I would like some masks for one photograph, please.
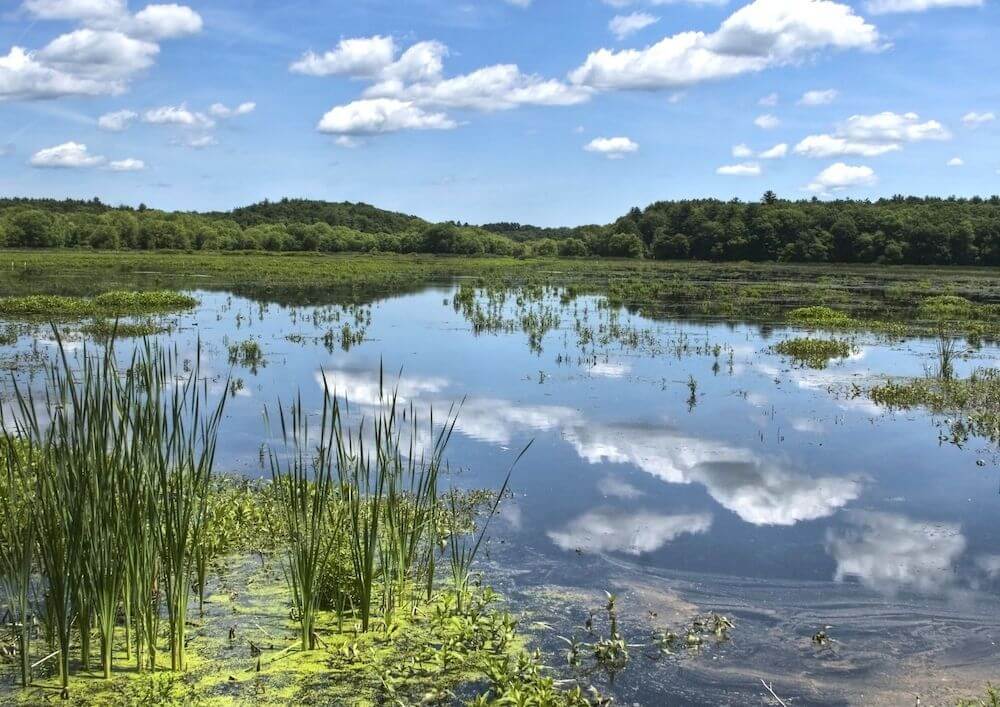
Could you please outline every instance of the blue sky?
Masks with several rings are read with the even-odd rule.
[[[610,221],[633,205],[681,197],[757,198],[768,188],[788,198],[874,197],[895,194],[984,195],[1000,192],[1000,57],[995,36],[1000,20],[997,0],[767,0],[687,3],[665,0],[377,0],[286,2],[251,0],[190,0],[184,5],[114,0],[0,0],[0,195],[91,198],[181,210],[227,209],[262,199],[286,196],[365,202],[430,218],[484,222],[504,219],[551,226]]]

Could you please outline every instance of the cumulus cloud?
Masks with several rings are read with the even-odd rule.
[[[340,40],[336,48],[320,54],[309,51],[289,67],[292,72],[313,76],[343,75],[357,78],[376,77],[395,61],[396,45],[391,37],[376,35],[368,38],[353,38]]]
[[[202,24],[200,16],[188,7],[179,5],[149,5],[134,15],[129,14],[125,0],[27,0],[22,7],[37,19],[78,22],[79,26],[57,37],[38,50],[13,45],[6,56],[0,57],[0,100],[30,100],[80,96],[115,95],[124,92],[137,75],[152,66],[160,50],[159,41],[200,31]]]
[[[449,118],[446,114],[438,112],[427,112],[412,102],[386,98],[376,98],[358,100],[345,105],[335,107],[326,113],[318,123],[317,128],[320,132],[340,135],[361,136],[382,134],[405,130],[444,130],[456,128],[457,123]]]
[[[548,537],[563,550],[582,548],[595,552],[623,552],[635,556],[654,551],[682,535],[706,533],[710,528],[713,519],[710,514],[667,515],[644,511],[612,512],[595,509],[573,520],[560,530],[547,532]]]
[[[591,92],[585,88],[523,72],[515,64],[499,64],[480,68],[468,73],[445,78],[443,62],[448,53],[447,46],[435,41],[418,42],[401,52],[393,38],[377,35],[369,38],[344,39],[333,49],[322,54],[308,52],[290,66],[292,72],[315,76],[340,76],[370,82],[362,93],[362,100],[333,108],[328,114],[340,115],[359,109],[391,109],[402,117],[404,109],[409,118],[401,123],[417,129],[454,127],[457,123],[449,117],[433,111],[444,108],[486,111],[508,110],[524,105],[573,105],[588,100]]]
[[[195,149],[204,149],[217,144],[217,141],[214,136],[208,135],[204,135],[190,138],[184,143],[189,147]]]
[[[848,165],[842,162],[837,162],[822,170],[806,188],[809,191],[817,193],[826,193],[843,190],[854,187],[871,185],[876,182],[875,172],[870,167],[862,165]]]
[[[784,158],[788,152],[788,145],[785,143],[779,143],[770,148],[759,153],[758,157],[762,159],[777,159]]]
[[[758,105],[766,107],[772,107],[777,105],[779,100],[779,95],[773,92],[758,100]]]
[[[610,159],[620,159],[629,154],[638,151],[640,145],[627,137],[600,137],[594,139],[584,146],[584,150],[601,154]]]
[[[855,511],[847,513],[848,527],[838,531],[828,530],[826,542],[827,550],[837,563],[834,579],[840,581],[852,578],[877,591],[892,594],[905,590],[926,594],[939,593],[953,583],[955,578],[953,564],[965,550],[966,542],[959,525],[947,523],[924,523],[911,520],[901,515],[880,512]]]
[[[121,132],[127,129],[129,126],[138,116],[137,112],[126,109],[101,115],[98,119],[98,126],[100,129],[112,132]]]
[[[871,0],[866,3],[866,7],[871,14],[879,14],[921,12],[937,8],[958,7],[977,7],[983,5],[983,0]]]
[[[759,164],[754,162],[746,162],[742,163],[721,166],[716,169],[716,174],[727,176],[757,176],[761,174],[761,168]]]
[[[741,143],[732,147],[732,156],[739,159],[751,158],[754,154],[753,150],[745,144]]]
[[[120,16],[126,12],[126,0],[26,0],[23,4],[24,9],[37,18],[47,20],[89,20],[109,18]]]
[[[780,119],[773,115],[769,114],[763,114],[755,118],[754,123],[759,128],[768,130],[776,128],[781,124]]]
[[[646,12],[634,12],[627,15],[617,15],[610,21],[608,26],[610,31],[620,40],[624,39],[637,32],[658,22],[660,19]]]
[[[902,149],[898,143],[886,143],[882,144],[859,142],[848,139],[827,134],[820,134],[806,137],[795,146],[794,153],[815,158],[824,158],[845,155],[851,155],[871,157]]]
[[[133,158],[127,158],[125,159],[112,161],[108,163],[108,167],[111,171],[122,172],[143,171],[146,167],[144,161]]]
[[[96,166],[104,162],[104,157],[90,154],[86,145],[70,141],[56,146],[39,150],[30,159],[29,165],[40,168],[83,168]]]
[[[974,126],[990,122],[996,121],[996,116],[994,112],[980,112],[972,111],[965,114],[962,118],[963,123],[969,126]]]
[[[830,104],[837,98],[839,92],[834,89],[826,89],[824,90],[811,90],[804,93],[799,100],[798,103],[805,106],[816,106]]]
[[[203,113],[189,110],[185,105],[175,106],[163,106],[147,110],[143,115],[143,121],[150,124],[165,125],[175,125],[190,128],[199,128],[203,129],[214,127],[216,122]]]
[[[845,155],[854,155],[871,157],[902,149],[902,143],[929,141],[945,141],[951,138],[951,132],[937,120],[922,120],[918,114],[911,112],[901,114],[889,111],[871,115],[853,115],[838,126],[834,134],[809,135],[797,144],[794,151],[805,156],[820,158]]]
[[[709,80],[722,79],[798,62],[822,50],[877,50],[881,44],[878,31],[846,5],[828,0],[755,0],[727,17],[715,32],[686,31],[668,37],[643,49],[610,50],[602,49],[591,53],[582,65],[569,74],[573,84],[604,90],[676,88]]]
[[[958,167],[964,165],[964,160],[960,157],[956,156],[948,160],[947,166],[952,167]]]
[[[233,108],[230,108],[221,103],[215,103],[210,106],[209,113],[215,117],[224,119],[248,114],[254,111],[256,107],[256,102],[244,102]]]

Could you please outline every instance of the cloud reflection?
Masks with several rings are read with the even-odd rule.
[[[929,523],[914,521],[897,514],[868,511],[855,511],[847,514],[849,526],[841,530],[828,530],[826,543],[828,551],[837,563],[834,581],[843,581],[848,578],[854,578],[864,585],[881,593],[894,594],[904,590],[923,594],[936,594],[953,584],[956,578],[953,564],[966,548],[966,542],[959,525],[948,523]]]
[[[630,511],[618,513],[594,509],[571,521],[561,530],[547,532],[548,537],[561,549],[570,550],[580,548],[596,552],[622,552],[636,556],[654,551],[684,534],[699,534],[709,531],[713,517],[709,514],[664,515],[645,511],[634,512]]]

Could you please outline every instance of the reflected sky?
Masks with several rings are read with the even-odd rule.
[[[960,591],[995,592],[1000,573],[996,458],[983,442],[961,449],[940,442],[932,419],[918,411],[890,414],[862,398],[842,395],[843,388],[887,375],[921,375],[933,362],[934,342],[858,338],[853,354],[820,370],[804,368],[770,351],[789,331],[738,324],[656,321],[604,308],[592,297],[562,303],[556,294],[527,306],[558,313],[559,327],[535,337],[520,329],[515,296],[490,309],[508,323],[493,330],[473,326],[451,303],[455,289],[443,287],[372,303],[363,341],[344,350],[336,344],[340,325],[355,315],[332,307],[287,307],[202,291],[199,310],[170,318],[176,330],[160,337],[192,356],[199,338],[211,388],[221,394],[230,369],[227,352],[230,345],[252,338],[263,348],[266,364],[254,370],[236,365],[218,456],[221,469],[262,476],[260,448],[268,440],[261,410],[298,394],[318,412],[324,385],[349,401],[357,417],[377,405],[387,388],[421,420],[443,423],[450,409],[459,414],[450,450],[451,484],[497,487],[515,455],[531,440],[536,440],[513,474],[514,500],[503,510],[510,539],[561,563],[572,563],[581,553],[614,556],[659,570],[762,580],[773,579],[822,582],[885,596],[904,594],[938,596]],[[988,347],[958,364],[960,376],[976,365],[996,365],[997,349]],[[431,431],[419,427],[418,450],[432,443]],[[34,346],[28,335],[3,353]],[[70,340],[69,356],[81,356],[79,342]],[[53,349],[48,336],[38,335],[45,351]],[[593,331],[590,343],[581,343],[584,328]]]

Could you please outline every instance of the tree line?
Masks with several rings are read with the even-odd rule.
[[[0,199],[0,246],[24,248],[164,249],[189,250],[434,253],[517,256],[556,255],[670,259],[990,265],[1000,265],[1000,197],[960,199],[897,197],[875,201],[782,200],[769,191],[757,202],[706,199],[657,202],[643,209],[634,208],[611,224],[556,228],[507,223],[478,226],[456,222],[430,223],[414,216],[382,210],[369,205],[288,199],[264,202],[222,213],[165,212],[144,207],[111,207],[97,200]]]

